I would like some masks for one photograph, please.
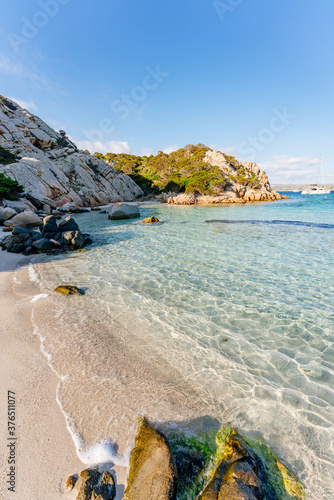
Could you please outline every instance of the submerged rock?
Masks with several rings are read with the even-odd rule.
[[[176,500],[177,474],[176,465],[168,442],[165,436],[151,426],[146,419],[142,419],[139,430],[135,440],[135,445],[131,455],[130,468],[127,487],[124,493],[123,500]]]
[[[142,220],[143,223],[155,223],[159,222],[159,219],[153,216],[151,217],[149,217]]]
[[[66,490],[72,491],[74,488],[79,490],[75,500],[113,500],[116,494],[115,482],[112,475],[107,471],[101,472],[96,468],[90,468],[82,471],[77,479],[75,475],[73,475],[68,478],[66,482]]]
[[[108,218],[111,220],[118,220],[131,218],[135,218],[140,216],[140,212],[138,207],[136,205],[132,205],[124,203],[118,203],[113,205],[112,205],[110,209],[108,214]]]
[[[83,296],[84,292],[83,290],[76,287],[77,286],[65,285],[61,285],[57,287],[56,288],[54,291],[59,293],[63,295],[79,294]]]

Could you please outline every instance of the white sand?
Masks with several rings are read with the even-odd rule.
[[[70,474],[80,472],[84,467],[76,456],[75,447],[66,428],[64,417],[60,410],[55,397],[58,380],[47,364],[46,358],[41,354],[39,338],[34,335],[31,320],[31,312],[32,304],[27,301],[21,302],[25,297],[12,291],[14,271],[22,257],[2,251],[0,255],[0,316],[1,320],[0,381],[1,407],[0,424],[0,462],[1,472],[0,495],[1,499],[28,500],[55,500],[61,498],[74,499],[73,493],[64,493],[64,484]],[[14,391],[16,396],[16,434],[17,438],[16,455],[16,493],[7,490],[6,475],[8,471],[7,424],[7,390]],[[18,274],[26,272],[23,269]]]

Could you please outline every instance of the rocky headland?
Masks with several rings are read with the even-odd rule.
[[[70,211],[76,211],[81,208],[104,205],[110,203],[139,199],[144,196],[164,203],[181,204],[196,204],[239,203],[279,200],[286,197],[272,190],[267,175],[255,163],[239,161],[235,158],[218,151],[214,151],[202,144],[190,145],[168,154],[160,152],[155,156],[139,156],[109,153],[105,155],[98,153],[92,155],[87,151],[79,150],[73,141],[69,139],[64,131],[56,131],[35,115],[24,109],[8,98],[0,96],[0,173],[2,180],[9,179],[20,184],[23,188],[22,195],[35,205],[37,209],[51,210],[61,207]],[[2,197],[0,184],[0,202]]]
[[[155,156],[143,157],[125,154],[110,154],[102,155],[96,152],[96,156],[110,163],[115,169],[127,174],[141,187],[147,198],[154,198],[159,202],[185,205],[200,204],[245,203],[250,202],[279,200],[287,198],[272,190],[267,175],[257,164],[252,162],[241,162],[232,156],[227,155],[219,151],[214,151],[202,144],[197,145],[190,145],[168,154],[160,152]]]
[[[23,186],[26,195],[41,208],[46,205],[54,208],[66,205],[70,208],[95,206],[120,201],[130,201],[142,195],[142,190],[130,177],[115,170],[113,166],[85,151],[79,150],[76,146],[66,135],[64,131],[57,132],[39,118],[9,99],[0,95],[0,171],[3,175],[16,181]]]

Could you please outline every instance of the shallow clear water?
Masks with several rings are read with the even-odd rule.
[[[117,440],[117,427],[130,430],[132,417],[125,419],[131,404],[124,394],[141,394],[141,401],[132,407],[133,413],[154,411],[155,420],[171,420],[181,418],[183,406],[185,417],[206,415],[237,427],[241,433],[261,434],[307,485],[308,499],[334,499],[334,290],[333,269],[334,247],[334,193],[327,196],[305,196],[289,192],[290,200],[237,206],[188,206],[152,205],[140,206],[141,218],[155,215],[164,223],[152,225],[143,224],[138,220],[108,221],[106,214],[92,213],[75,216],[82,230],[94,235],[94,244],[88,251],[48,261],[38,268],[44,289],[66,283],[88,288],[85,297],[76,298],[64,305],[63,298],[53,300],[54,322],[62,322],[63,333],[69,318],[68,308],[81,313],[71,325],[71,332],[58,338],[46,334],[48,322],[39,323],[45,335],[45,349],[52,357],[56,371],[68,379],[61,394],[63,406],[83,435],[88,424],[78,398],[73,404],[80,377],[85,379],[86,400],[92,398],[90,417],[102,415],[98,433],[86,430],[90,443],[106,437]],[[138,370],[138,379],[147,381],[141,386],[128,379],[124,365],[123,393],[118,386],[119,372],[113,373],[112,355],[108,356],[117,341],[135,350],[130,356],[146,358],[147,368],[143,377]],[[122,402],[124,419],[120,416],[104,430],[101,405],[112,413],[117,409],[104,399],[106,392],[110,401],[112,395]],[[177,386],[180,397],[172,396],[177,413],[163,403],[159,412],[160,391],[154,392],[155,373],[159,384],[167,384],[172,393]],[[66,363],[61,356],[70,349],[71,355]],[[207,220],[244,221],[240,223],[213,222]],[[100,350],[98,362],[91,352]],[[91,327],[96,319],[96,329]]]

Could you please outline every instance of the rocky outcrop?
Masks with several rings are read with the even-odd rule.
[[[168,192],[160,194],[160,201],[173,204],[186,205],[199,204],[244,203],[251,202],[280,200],[288,197],[279,194],[271,189],[267,174],[259,168],[257,164],[252,162],[239,162],[233,157],[229,157],[218,151],[208,150],[202,160],[214,167],[218,167],[223,173],[225,180],[224,188],[216,189],[215,193],[207,195],[196,192],[182,193]]]
[[[110,209],[108,214],[108,218],[111,220],[119,220],[123,219],[136,218],[140,216],[140,212],[138,206],[124,203],[117,203],[112,205]]]
[[[78,478],[73,475],[68,478],[66,484],[66,489],[71,492],[74,488],[79,491],[75,500],[113,500],[116,494],[115,482],[112,475],[108,471],[100,472],[98,468],[90,468],[82,471]]]
[[[0,172],[23,185],[27,194],[43,206],[55,204],[61,206],[69,202],[73,202],[79,206],[99,205],[119,201],[130,201],[144,193],[137,185],[129,176],[118,172],[109,164],[91,155],[87,152],[79,150],[73,142],[67,138],[64,131],[56,132],[38,117],[23,109],[17,104],[9,99],[0,96],[0,146],[6,154],[4,160],[0,160]]]
[[[174,459],[168,442],[165,436],[151,426],[146,419],[142,419],[130,460],[130,469],[127,486],[124,493],[123,500],[146,500],[150,499],[169,500],[175,500],[176,496],[177,478],[177,471]]]
[[[235,203],[240,204],[244,204],[248,202],[255,202],[272,201],[286,199],[287,197],[276,192],[266,188],[256,189],[243,188],[243,189],[238,188],[236,191],[230,190],[218,195],[204,195],[192,193],[186,193],[176,194],[171,192],[162,194],[159,198],[160,201],[167,203],[181,205],[185,205],[200,204],[204,205],[209,204]]]
[[[48,252],[57,253],[64,252],[68,250],[76,250],[82,248],[86,245],[93,242],[88,234],[82,234],[77,224],[73,218],[69,216],[58,225],[55,215],[46,216],[38,225],[42,226],[39,231],[32,228],[35,224],[29,222],[31,217],[33,216],[40,220],[37,215],[31,212],[29,219],[14,225],[11,234],[4,238],[1,242],[2,249],[12,253],[23,253],[27,255],[34,253],[39,253]],[[25,211],[5,222],[11,225],[16,218],[21,217],[27,217],[28,212]]]

